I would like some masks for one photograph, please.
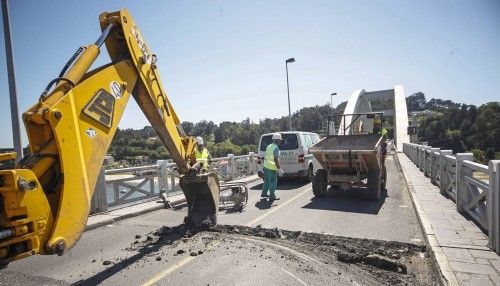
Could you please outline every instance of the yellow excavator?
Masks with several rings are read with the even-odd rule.
[[[22,115],[29,141],[29,154],[22,158],[13,169],[0,169],[0,264],[5,265],[12,261],[37,254],[62,254],[76,244],[85,229],[91,200],[101,166],[129,98],[132,95],[168,150],[181,175],[179,182],[187,200],[188,212],[185,221],[198,227],[211,226],[216,224],[220,187],[217,176],[213,173],[201,173],[194,154],[195,140],[184,133],[177,115],[162,85],[156,64],[157,57],[149,48],[129,12],[125,9],[111,13],[102,13],[99,18],[102,33],[95,43],[79,48],[55,79],[51,80],[36,104]],[[99,54],[104,43],[111,58],[111,63],[89,71]],[[15,153],[0,154],[0,161],[14,160]]]

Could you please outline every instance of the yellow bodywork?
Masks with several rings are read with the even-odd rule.
[[[42,94],[38,103],[22,114],[28,136],[30,154],[21,160],[15,170],[0,170],[0,262],[4,263],[35,254],[61,254],[75,244],[85,229],[92,196],[100,168],[128,101],[132,94],[183,174],[189,174],[191,164],[195,163],[193,138],[185,135],[180,127],[180,122],[163,88],[155,62],[156,58],[147,45],[127,9],[116,12],[100,14],[99,21],[104,34],[109,27],[109,35],[105,35],[105,44],[112,60],[110,64],[88,71],[100,53],[98,43],[87,46],[50,92]],[[0,161],[14,158],[16,153],[0,154]]]

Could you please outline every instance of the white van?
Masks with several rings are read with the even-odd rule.
[[[311,181],[315,171],[320,166],[316,159],[308,151],[309,147],[316,143],[320,140],[320,136],[316,133],[296,131],[291,131],[287,132],[279,132],[282,136],[282,141],[279,147],[280,151],[280,159],[279,161],[284,174],[279,177],[292,177],[303,178],[307,181]],[[271,133],[261,135],[261,136],[258,148],[258,172],[262,172],[262,171],[266,148],[272,141],[272,133]]]

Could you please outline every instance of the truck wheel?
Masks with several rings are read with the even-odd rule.
[[[372,171],[368,176],[367,184],[368,186],[368,199],[372,201],[379,201],[381,196],[382,181],[381,178],[380,170],[376,170],[378,171]]]
[[[217,224],[217,215],[215,214],[211,215],[210,214],[210,219],[211,227],[215,227]],[[241,208],[242,210],[242,207]]]
[[[333,182],[335,183],[331,183],[330,186],[331,190],[336,191],[340,189],[341,184],[337,182]]]
[[[0,270],[7,268],[9,264],[9,262],[3,261],[1,261],[0,264]]]
[[[381,185],[381,189],[384,190],[386,189],[387,175],[387,171],[385,166],[384,166],[381,179],[382,181]]]
[[[307,183],[311,182],[313,180],[314,174],[313,167],[314,166],[310,165],[307,172],[306,176],[304,177],[304,181]]]
[[[315,174],[312,181],[312,186],[313,194],[317,197],[322,197],[326,195],[327,188],[328,184],[327,179],[327,175],[326,170],[322,169],[318,169]]]
[[[194,222],[192,217],[188,215],[189,216],[185,216],[184,219],[184,225],[185,223],[188,227],[192,227],[194,226]]]

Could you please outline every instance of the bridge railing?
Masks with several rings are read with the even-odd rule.
[[[96,186],[92,200],[91,209],[91,214],[103,212],[141,201],[145,201],[157,199],[161,193],[167,198],[174,195],[180,194],[182,191],[178,183],[179,174],[175,163],[167,163],[163,162],[158,164],[145,166],[116,169],[106,170],[102,167]],[[256,155],[252,151],[247,155],[236,156],[230,153],[225,157],[211,159],[210,167],[219,177],[220,181],[228,181],[255,174],[257,169]]]
[[[457,153],[454,156],[452,150],[443,150],[429,146],[408,143],[403,144],[403,151],[431,181],[435,185],[439,186],[440,193],[447,196],[453,200],[456,204],[457,212],[468,215],[488,234],[489,240],[489,247],[496,251],[500,255],[500,160],[490,160],[489,166],[473,162],[473,153]]]

